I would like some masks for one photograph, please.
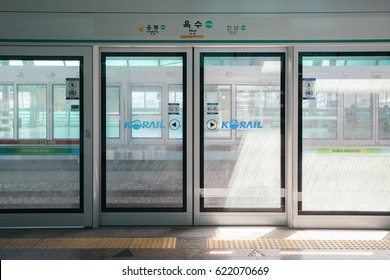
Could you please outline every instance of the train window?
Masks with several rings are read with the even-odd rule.
[[[66,94],[66,85],[53,85],[53,139],[78,139],[80,131],[80,110],[79,106],[80,104],[79,100],[68,100],[65,98]]]
[[[162,87],[158,86],[132,86],[131,89],[131,117],[132,121],[139,121],[141,125],[145,123],[157,124],[162,123]],[[154,127],[150,126],[149,129],[138,129],[137,127],[133,127],[132,132],[132,138],[162,138],[162,126],[156,125]]]
[[[303,139],[337,139],[337,123],[338,119],[337,112],[337,97],[336,93],[332,92],[321,92],[318,90],[316,99],[308,99],[302,100],[302,106],[303,114],[302,112],[304,130],[303,131]],[[320,84],[322,82],[324,88],[328,82],[318,81],[318,88],[322,88]]]
[[[364,93],[348,93],[344,94],[344,116],[343,131],[344,139],[352,140],[353,139],[359,140],[360,139],[372,139],[373,135],[373,121],[372,117],[373,109],[372,94],[363,92]]]
[[[23,139],[46,139],[47,137],[46,121],[47,116],[46,111],[47,89],[47,85],[18,85],[17,89],[18,115],[18,138]]]
[[[388,108],[390,101],[390,52],[333,52],[325,53],[307,52],[299,54],[299,133],[300,137],[299,150],[299,187],[300,196],[298,205],[299,215],[357,215],[367,213],[371,215],[390,213],[390,179],[386,167],[390,165],[389,148],[390,129],[388,125],[390,120],[390,113]]]
[[[14,85],[0,85],[0,139],[11,139],[15,136],[13,135],[14,129]]]
[[[107,138],[120,138],[120,86],[107,86],[106,89],[106,132]]]
[[[390,90],[389,92],[383,93],[379,93],[378,102],[378,134],[379,139],[390,139]]]

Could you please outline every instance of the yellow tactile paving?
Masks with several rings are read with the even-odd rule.
[[[173,237],[165,238],[129,238],[105,237],[103,238],[0,238],[0,249],[94,249],[118,249],[122,248],[153,249],[176,249],[177,238]],[[280,238],[233,238],[229,239],[211,238],[207,238],[206,243],[206,249],[306,249],[342,249],[363,250],[367,249],[374,250],[390,250],[390,239],[376,240],[291,240]]]
[[[24,249],[28,248],[35,249],[105,249],[126,248],[155,249],[171,249],[176,247],[176,238],[172,237],[170,238],[10,238],[0,239],[0,249]]]
[[[207,249],[252,249],[256,248],[271,249],[345,249],[362,250],[366,249],[377,250],[390,250],[390,239],[378,240],[289,240],[280,238],[234,239],[208,238],[206,244]]]
[[[157,248],[172,249],[176,247],[176,238],[132,238],[131,243],[129,247],[132,248]]]

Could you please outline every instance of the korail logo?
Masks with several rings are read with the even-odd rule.
[[[133,120],[131,123],[131,127],[136,130],[140,129],[142,126],[142,122],[139,120]],[[126,129],[126,126],[125,127]]]
[[[229,121],[223,121],[222,124],[221,128],[229,129],[234,130],[240,129],[257,128],[262,128],[262,126],[261,121],[239,121],[235,119],[233,119]]]
[[[163,122],[161,121],[145,121],[137,120],[137,119],[130,122],[130,121],[125,122],[124,124],[124,128],[137,130],[141,129],[158,128],[165,128],[165,126]]]

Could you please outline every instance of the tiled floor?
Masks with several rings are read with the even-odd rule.
[[[191,259],[212,259],[216,260],[227,259],[243,260],[248,259],[321,259],[359,259],[390,260],[390,230],[301,230],[273,227],[101,227],[96,229],[0,229],[0,259],[4,260],[11,259],[75,260],[84,259]]]

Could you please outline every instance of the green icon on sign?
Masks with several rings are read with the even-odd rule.
[[[213,22],[211,20],[207,20],[209,21],[206,21],[205,25],[207,29],[208,28],[212,28],[213,26]]]
[[[165,30],[166,28],[166,26],[165,25],[161,25],[160,28],[161,30]]]
[[[246,30],[246,26],[244,25],[242,25],[241,28],[241,30],[244,30],[242,31]]]

